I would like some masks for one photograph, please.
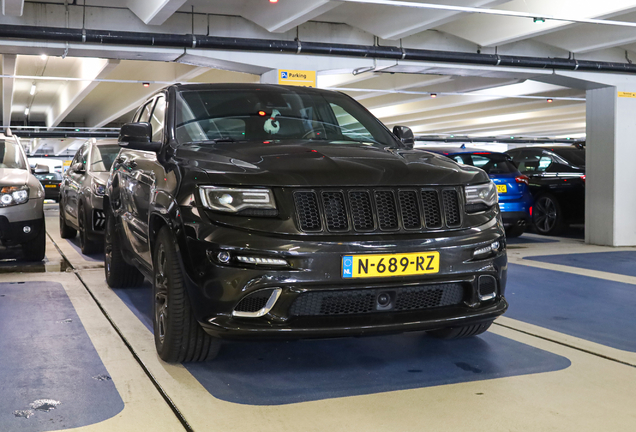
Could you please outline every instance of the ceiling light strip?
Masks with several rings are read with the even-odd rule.
[[[353,88],[331,87],[326,87],[325,89],[338,91],[363,92],[368,92],[386,94],[396,94],[417,95],[430,96],[434,94],[437,96],[452,96],[456,95],[461,96],[489,97],[504,98],[534,99],[541,100],[551,99],[554,101],[562,100],[567,101],[584,101],[587,99],[583,97],[567,97],[545,96],[517,95],[494,94],[462,92],[425,92],[402,90],[387,90],[375,89]]]
[[[632,22],[616,21],[612,20],[577,18],[570,18],[562,16],[512,11],[496,9],[490,9],[470,7],[436,4],[403,1],[383,0],[340,0],[343,2],[365,4],[371,4],[398,7],[417,8],[421,9],[450,11],[491,15],[516,17],[533,19],[536,23],[542,20],[549,20],[576,23],[594,24],[609,25],[627,27],[636,27],[636,23]]]

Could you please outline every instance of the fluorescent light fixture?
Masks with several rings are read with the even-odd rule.
[[[24,113],[26,115],[28,115],[30,111],[29,107],[26,107]]]
[[[36,85],[34,84],[32,84],[30,91],[30,95],[34,95],[36,90]]]

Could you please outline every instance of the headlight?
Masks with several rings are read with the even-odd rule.
[[[92,186],[94,194],[98,196],[104,196],[105,194],[105,185],[94,180],[93,181]]]
[[[498,202],[498,198],[497,189],[494,183],[491,180],[491,182],[479,185],[465,187],[465,192],[467,212],[484,210],[491,207]]]
[[[0,207],[4,207],[26,203],[29,197],[29,188],[26,186],[5,186],[0,189]]]
[[[201,200],[204,206],[212,210],[229,213],[240,213],[258,216],[275,216],[277,213],[274,198],[271,190],[267,189],[254,189],[232,188],[209,186],[200,186],[199,191]]]

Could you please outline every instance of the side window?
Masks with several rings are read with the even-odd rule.
[[[159,96],[155,105],[150,121],[152,128],[152,141],[163,141],[163,135],[165,116],[166,102],[164,96]]]
[[[538,166],[537,171],[540,172],[544,172],[548,170],[553,163],[553,161],[549,154],[542,154],[538,162]]]
[[[513,158],[513,159],[517,164],[520,172],[525,173],[531,173],[544,171],[545,169],[539,170],[540,160],[542,156],[542,150],[533,150],[531,149],[522,151],[518,156]]]
[[[145,104],[141,111],[141,113],[137,121],[138,122],[149,122],[152,110],[153,104],[155,100],[156,99],[152,99],[152,100]]]

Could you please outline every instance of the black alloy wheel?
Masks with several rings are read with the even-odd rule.
[[[79,210],[78,225],[79,223],[79,241],[81,250],[83,254],[87,255],[95,253],[99,250],[98,244],[88,238],[88,226],[90,226],[90,223],[87,219],[86,213],[83,205],[80,205]]]
[[[563,229],[563,216],[561,208],[558,202],[554,196],[550,194],[539,195],[534,204],[533,215],[533,224],[537,233],[544,235],[558,235]]]
[[[63,201],[60,198],[59,205],[59,226],[60,234],[61,238],[66,239],[70,239],[74,238],[77,234],[77,230],[67,225],[65,214]]]
[[[144,279],[143,275],[134,267],[126,262],[122,254],[120,242],[116,233],[116,221],[112,211],[105,209],[106,220],[104,238],[104,261],[105,276],[107,283],[111,288],[117,288],[138,287],[143,283]]]
[[[167,362],[194,362],[210,360],[216,357],[220,349],[221,341],[207,334],[196,320],[190,302],[185,285],[183,272],[176,246],[176,241],[168,227],[164,226],[160,230],[157,236],[153,257],[153,310],[153,326],[156,349],[161,359]]]

